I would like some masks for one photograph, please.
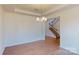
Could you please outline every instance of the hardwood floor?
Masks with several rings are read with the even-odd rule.
[[[59,43],[60,39],[56,39],[51,37],[47,37],[47,35],[45,40],[43,40],[37,41],[25,44],[17,45],[18,46],[7,47],[4,52],[3,55],[76,55],[76,54],[71,52],[59,47],[59,45],[60,41]]]

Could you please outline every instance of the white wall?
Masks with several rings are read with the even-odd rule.
[[[3,12],[1,4],[0,6],[0,55],[3,53],[4,49],[4,45],[3,40],[4,42],[3,35]]]
[[[47,17],[55,17],[60,16],[60,31],[61,35],[60,44],[61,47],[76,53],[79,53],[79,45],[78,47],[79,43],[79,5],[75,6],[77,5],[73,6],[70,6],[68,7],[55,12]]]
[[[44,26],[43,28],[44,23],[38,22],[36,21],[34,16],[30,16],[16,13],[9,12],[5,11],[4,13],[4,17],[5,31],[5,45],[6,47],[20,44],[28,43],[34,41],[40,40],[44,40],[45,38],[45,33],[44,35],[45,30],[44,32]]]

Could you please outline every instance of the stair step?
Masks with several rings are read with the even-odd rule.
[[[60,36],[58,32],[56,31],[54,27],[49,27],[49,31],[50,30],[55,34],[56,38],[60,38]]]

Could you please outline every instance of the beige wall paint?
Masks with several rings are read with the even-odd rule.
[[[4,49],[4,45],[3,40],[4,42],[3,35],[3,12],[1,4],[0,6],[0,54],[2,54]]]
[[[55,12],[56,13],[54,13],[48,16],[51,17],[55,17],[60,16],[60,32],[61,36],[60,43],[60,47],[64,48],[71,51],[79,54],[79,45],[78,47],[79,43],[79,5],[72,5],[74,6],[70,6],[68,7]]]
[[[45,33],[44,28],[44,23],[40,22],[37,22],[35,18],[37,17],[25,15],[11,12],[4,11],[4,23],[5,27],[4,25],[5,29],[5,46],[8,47],[6,46],[11,46],[21,44],[32,42],[32,41],[43,40],[45,39],[45,36],[44,31]]]

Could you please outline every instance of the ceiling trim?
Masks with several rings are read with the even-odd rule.
[[[70,5],[67,4],[59,6],[54,9],[53,8],[50,10],[49,10],[42,15],[49,15],[50,14],[63,8],[68,6]]]
[[[41,16],[39,15],[41,14],[33,12],[29,11],[26,11],[18,8],[14,8],[14,12],[26,14],[37,16]]]
[[[29,11],[26,11],[18,8],[14,8],[14,12],[22,13],[32,15],[36,16],[40,16],[42,15],[41,14]],[[65,7],[69,5],[67,4],[63,5],[61,5],[57,7],[54,9],[53,8],[50,10],[49,10],[46,12],[42,14],[43,15],[45,16],[50,14],[56,11],[60,10],[60,9]]]

